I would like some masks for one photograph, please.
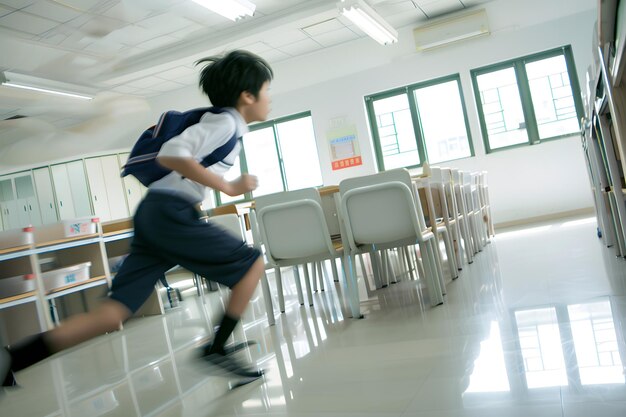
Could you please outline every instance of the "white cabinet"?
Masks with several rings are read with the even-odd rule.
[[[57,206],[59,214],[59,219],[63,220],[79,217],[84,217],[92,215],[90,200],[84,168],[82,161],[75,161],[67,163],[51,166],[52,177],[56,194]]]
[[[0,209],[2,212],[2,225],[5,230],[23,227],[30,225],[37,226],[42,224],[39,208],[31,174],[22,172],[14,175],[4,177],[0,182]]]
[[[58,219],[50,171],[48,167],[33,169],[33,175],[38,203],[42,221],[42,224],[47,224],[56,223]]]
[[[4,230],[14,229],[19,227],[19,220],[17,210],[17,203],[12,179],[9,177],[3,177],[0,181],[0,209],[2,213],[2,225]]]
[[[42,224],[41,216],[31,173],[29,172],[28,174],[20,176],[14,178],[14,183],[17,197],[18,211],[20,214],[21,221],[20,227],[29,225],[38,226]]]
[[[147,191],[147,187],[143,186],[139,181],[132,176],[125,176],[123,180],[125,191],[126,198],[130,215],[134,216],[135,211],[139,203]],[[128,158],[129,153],[120,153],[119,156],[119,163],[120,167],[124,166]]]
[[[116,154],[102,157],[85,159],[85,163],[91,194],[91,199],[94,209],[94,214],[99,217],[102,221],[107,221],[129,217],[128,209],[126,204],[125,193],[122,181],[120,177],[120,170]]]

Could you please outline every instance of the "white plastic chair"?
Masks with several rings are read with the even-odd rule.
[[[463,238],[464,250],[468,264],[473,264],[473,256],[476,252],[474,249],[474,244],[471,230],[470,217],[467,206],[465,202],[464,193],[462,172],[457,169],[451,169],[451,172],[453,184],[454,198],[456,206],[460,228],[459,229]]]
[[[285,192],[259,197],[255,199],[256,220],[260,234],[260,240],[264,246],[269,266],[275,268],[280,308],[281,312],[285,312],[284,299],[280,271],[280,267],[293,266],[304,264],[304,268],[310,304],[312,304],[311,288],[306,264],[342,257],[342,248],[333,245],[322,208],[319,193],[314,187],[301,190]],[[353,313],[357,312],[356,318],[360,316],[358,309],[358,293],[355,301],[353,293],[349,299]],[[300,303],[303,304],[301,284],[296,273],[296,284],[299,294]],[[350,288],[347,281],[346,288]]]
[[[481,171],[478,175],[478,184],[480,203],[481,209],[486,226],[487,238],[489,242],[489,237],[495,236],[495,232],[494,228],[489,195],[489,188],[487,182],[487,171]]]
[[[436,235],[436,237],[441,236],[443,240],[448,261],[450,277],[453,280],[459,277],[457,264],[456,253],[454,248],[449,214],[441,177],[441,170],[435,166],[430,168],[431,173],[429,177],[425,178],[413,178],[414,191],[416,195],[424,194],[425,200],[420,198],[423,205],[425,204],[428,220],[426,224],[432,228]]]
[[[421,206],[414,195],[410,176],[406,169],[398,169],[371,175],[343,180],[340,184],[341,206],[341,220],[344,226],[347,245],[344,249],[345,264],[350,272],[354,270],[355,254],[367,252],[371,253],[377,250],[418,245],[423,259],[425,280],[429,291],[432,306],[444,303],[443,294],[445,290],[441,285],[442,279],[436,266],[435,243],[435,236],[432,230],[426,227]]]

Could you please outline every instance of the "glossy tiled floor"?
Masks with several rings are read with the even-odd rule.
[[[626,415],[626,387],[625,382],[626,264],[596,238],[594,220],[581,218],[504,230],[463,271],[459,280],[449,283],[446,304],[432,309],[414,281],[405,281],[371,293],[362,304],[365,320],[352,320],[343,314],[336,288],[315,294],[315,308],[300,307],[289,277],[286,286],[287,313],[279,316],[275,326],[267,327],[261,295],[254,299],[235,340],[254,339],[260,343],[244,354],[269,371],[264,379],[229,392],[227,379],[202,366],[192,358],[193,346],[213,328],[223,307],[219,292],[208,294],[206,306],[190,294],[180,306],[163,316],[131,321],[124,331],[97,339],[53,358],[18,375],[23,388],[0,398],[0,415],[5,416],[334,416],[402,416],[425,417],[490,416],[523,417],[622,417]]]

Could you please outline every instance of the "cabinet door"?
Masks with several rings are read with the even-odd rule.
[[[119,219],[128,217],[129,213],[126,202],[125,194],[122,181],[120,175],[120,168],[117,157],[116,155],[108,155],[100,158],[102,166],[102,170],[104,177],[110,211],[112,219]]]
[[[74,207],[76,217],[87,217],[93,214],[92,210],[83,161],[74,161],[66,164]]]
[[[49,168],[45,167],[33,170],[33,176],[35,185],[37,200],[43,224],[49,224],[58,222],[58,218]]]
[[[70,185],[66,164],[60,164],[51,166],[52,180],[53,180],[56,197],[57,206],[60,220],[76,218],[72,196],[72,191]]]
[[[112,219],[107,198],[107,192],[100,158],[90,158],[85,160],[85,165],[90,189],[91,199],[93,206],[95,215],[99,217],[101,221],[108,221]]]
[[[125,176],[123,180],[128,208],[130,216],[133,216],[139,203],[147,191],[147,188],[144,186],[136,179],[132,176]],[[129,155],[128,153],[120,153],[119,156],[120,168],[126,163]]]
[[[33,182],[32,176],[29,172],[27,175],[22,175],[14,178],[16,193],[18,201],[18,207],[22,220],[19,222],[21,227],[29,225],[38,226],[42,224],[40,212],[38,204],[36,200],[35,188]]]
[[[5,178],[0,180],[0,209],[2,213],[2,217],[3,229],[6,230],[12,229],[20,227],[20,220],[17,206],[16,197],[13,185],[13,180],[10,178]]]

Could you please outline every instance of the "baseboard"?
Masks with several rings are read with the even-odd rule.
[[[505,222],[494,224],[494,228],[498,229],[540,222],[578,216],[591,214],[595,214],[595,211],[593,207],[587,207],[589,208],[584,208],[573,210],[555,213],[539,216],[521,219]]]

